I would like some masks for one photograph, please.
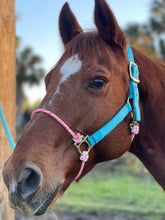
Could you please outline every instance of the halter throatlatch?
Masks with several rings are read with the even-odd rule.
[[[131,138],[132,142],[135,136],[135,135],[139,133],[139,125],[140,117],[139,96],[138,83],[140,82],[139,79],[139,73],[137,65],[134,62],[134,58],[133,53],[131,48],[128,44],[127,47],[127,52],[129,63],[130,86],[130,89],[127,103],[126,103],[112,119],[100,129],[90,136],[85,137],[79,133],[74,133],[65,122],[56,115],[53,113],[45,109],[37,109],[32,113],[32,117],[35,113],[40,112],[45,113],[57,120],[70,134],[73,137],[74,145],[77,149],[80,154],[80,160],[82,161],[80,169],[76,177],[75,176],[75,180],[78,180],[84,168],[85,162],[88,162],[87,161],[89,157],[89,153],[93,146],[103,139],[106,136],[131,112],[132,112],[132,122],[130,125],[132,136],[131,134]],[[88,150],[86,151],[81,151],[81,146],[82,144],[86,144],[88,146]]]

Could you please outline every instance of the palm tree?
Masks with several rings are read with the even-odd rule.
[[[40,80],[42,79],[44,75],[44,71],[42,67],[40,67],[42,61],[41,57],[35,54],[33,54],[33,52],[32,48],[28,47],[24,49],[21,52],[19,49],[20,40],[18,37],[16,40],[17,47],[16,58],[16,68],[17,88],[17,125],[20,125],[22,122],[21,109],[24,97],[23,88],[24,84],[28,83],[29,85],[39,84]]]

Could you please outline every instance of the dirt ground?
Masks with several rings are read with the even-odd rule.
[[[19,213],[16,213],[15,218],[15,220],[130,220],[130,219],[122,217],[112,217],[106,214],[90,213],[91,214],[79,213],[74,213],[70,212],[58,213],[50,212],[48,211],[45,215],[37,217],[28,217],[23,215]]]

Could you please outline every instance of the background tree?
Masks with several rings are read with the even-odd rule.
[[[129,24],[125,30],[125,32],[127,36],[129,43],[139,49],[141,51],[148,55],[156,56],[157,54],[157,53],[154,46],[154,38],[153,36],[150,28],[149,25],[142,25],[138,24],[134,23],[136,24]]]
[[[16,95],[17,101],[17,126],[20,126],[22,123],[22,115],[21,110],[24,97],[23,86],[26,84],[32,85],[37,84],[39,84],[44,75],[44,71],[42,67],[41,68],[42,58],[38,55],[34,54],[32,48],[28,47],[22,50],[19,49],[20,44],[20,40],[17,36],[16,42],[17,46],[16,59],[16,68],[17,88],[17,97]]]
[[[153,32],[154,31],[159,34],[164,33],[165,31],[165,0],[154,0],[152,5],[151,8],[151,17],[150,21]]]
[[[154,0],[151,8],[151,12],[150,25],[152,30],[155,34],[158,42],[159,51],[160,55],[161,58],[165,59],[165,0]]]

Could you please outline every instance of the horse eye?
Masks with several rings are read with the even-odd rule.
[[[106,78],[98,77],[94,78],[93,80],[89,82],[88,87],[92,89],[98,89],[96,90],[101,89],[105,87],[107,82]]]

